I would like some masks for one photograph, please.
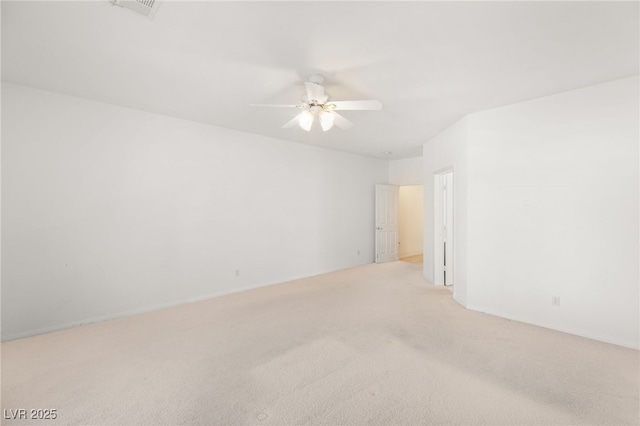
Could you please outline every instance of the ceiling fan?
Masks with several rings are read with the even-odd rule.
[[[338,110],[381,110],[382,106],[381,102],[376,100],[334,101],[329,101],[329,96],[325,93],[322,84],[324,81],[324,76],[317,74],[310,75],[309,81],[304,83],[306,92],[302,97],[300,104],[251,104],[254,106],[296,108],[303,110],[291,120],[283,125],[282,128],[292,128],[297,124],[306,131],[310,131],[316,116],[324,132],[332,128],[334,124],[340,128],[347,129],[354,125],[353,123],[335,111]]]

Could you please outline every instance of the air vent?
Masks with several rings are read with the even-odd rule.
[[[124,8],[130,9],[143,15],[153,18],[161,1],[159,0],[112,0],[111,2],[115,5],[120,6]]]

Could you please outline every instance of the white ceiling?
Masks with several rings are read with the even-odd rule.
[[[86,2],[2,2],[2,80],[257,134],[378,157],[386,150],[394,153],[387,159],[420,156],[422,144],[467,113],[639,74],[639,26],[637,2],[306,2],[209,2],[163,1],[153,20],[104,1]],[[378,99],[383,103],[383,111],[347,111],[342,114],[356,124],[350,130],[333,129],[325,133],[315,127],[310,134],[297,127],[285,130],[279,127],[295,115],[297,110],[250,107],[250,103],[297,103],[304,92],[302,83],[315,71],[326,75],[326,89],[333,100]]]

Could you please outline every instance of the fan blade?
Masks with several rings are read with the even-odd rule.
[[[347,129],[353,126],[353,123],[334,111],[332,113],[334,116],[334,124],[341,128],[342,129]]]
[[[381,110],[382,106],[381,102],[377,100],[357,100],[355,101],[339,101],[331,102],[331,104],[335,105],[335,109],[340,110]]]
[[[283,125],[282,128],[285,129],[291,128],[299,124],[299,120],[300,114],[298,114],[292,119]]]
[[[313,83],[305,82],[305,86],[308,99],[309,102],[314,101],[318,101],[316,102],[323,103],[326,99],[324,92],[324,87],[318,84]]]
[[[299,107],[299,105],[289,104],[250,104],[250,106],[269,107]]]

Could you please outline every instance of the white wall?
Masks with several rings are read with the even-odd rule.
[[[94,321],[372,262],[374,257],[374,184],[388,180],[388,162],[209,126],[197,123],[4,83],[2,89],[2,249],[2,332],[4,340]]]
[[[469,200],[469,255],[468,272],[473,281],[469,288],[470,307],[508,317],[629,346],[639,346],[638,195],[638,132],[639,126],[638,77],[565,93],[476,114],[469,118]],[[551,306],[552,295],[561,297],[561,307]]]
[[[413,185],[409,186],[399,186],[399,193],[398,214],[399,236],[399,258],[418,255],[423,253],[423,195],[424,191],[422,185]]]
[[[422,157],[415,157],[413,158],[389,161],[389,184],[394,185],[423,185],[423,164]]]
[[[424,146],[426,175],[444,164],[439,159],[456,152],[455,158],[443,162],[453,164],[457,189],[462,182],[455,163],[467,161],[467,209],[460,205],[456,194],[456,227],[461,222],[459,214],[466,214],[467,232],[466,240],[467,306],[473,309],[630,347],[639,347],[639,175],[638,153],[639,137],[638,76],[473,114]],[[456,127],[466,127],[466,134],[451,135]],[[560,296],[560,307],[552,306],[552,296]],[[425,204],[429,204],[429,195],[425,181]],[[466,147],[461,154],[455,147],[464,145],[466,140]],[[456,268],[454,287],[458,284],[459,272]],[[456,266],[460,264],[459,253],[456,249]],[[431,221],[428,211],[426,206],[425,218]]]

